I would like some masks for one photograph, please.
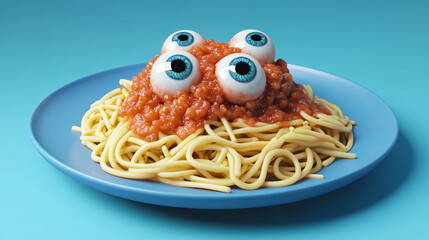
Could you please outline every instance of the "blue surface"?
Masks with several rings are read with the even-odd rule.
[[[427,92],[429,88],[427,61],[429,54],[429,3],[425,1],[299,1],[271,2],[249,1],[238,3],[228,1],[206,4],[196,1],[177,1],[168,6],[165,1],[147,3],[139,1],[116,2],[94,1],[49,2],[0,1],[0,77],[2,93],[0,97],[0,125],[1,170],[0,239],[127,239],[131,238],[160,239],[241,239],[293,238],[298,239],[424,239],[429,233],[427,226],[429,194],[429,163],[427,156],[429,138],[426,125],[429,121]],[[45,97],[62,86],[82,77],[108,69],[147,61],[160,51],[164,38],[178,29],[192,29],[209,38],[227,42],[236,32],[249,28],[259,29],[270,35],[276,47],[277,56],[290,63],[324,71],[346,78],[370,90],[386,101],[397,117],[400,131],[395,147],[382,163],[366,176],[343,188],[315,198],[279,206],[241,210],[198,210],[180,209],[137,203],[96,191],[77,182],[59,172],[44,160],[31,143],[28,126],[32,112]],[[197,9],[210,9],[201,14]]]
[[[82,117],[94,101],[113,89],[119,87],[118,79],[123,78],[130,79],[144,68],[146,64],[136,64],[106,71],[83,78],[61,88],[49,96],[36,108],[30,123],[32,141],[41,154],[55,167],[76,180],[101,191],[117,196],[146,203],[167,206],[206,209],[232,209],[268,206],[287,203],[309,198],[337,189],[357,179],[372,170],[391,150],[397,138],[398,132],[397,121],[390,108],[380,99],[369,91],[351,82],[339,77],[318,71],[294,65],[288,65],[289,69],[297,83],[310,85],[315,89],[314,94],[337,104],[349,117],[358,123],[354,128],[355,143],[351,151],[357,155],[357,160],[339,159],[318,173],[325,175],[325,179],[307,179],[297,184],[282,188],[266,188],[250,191],[234,189],[228,194],[204,190],[184,188],[157,183],[119,178],[106,173],[101,168],[98,163],[93,162],[90,157],[92,151],[81,145],[80,134],[71,132],[70,127],[74,125],[79,127]],[[355,107],[358,101],[359,108]],[[67,105],[67,111],[63,110]]]

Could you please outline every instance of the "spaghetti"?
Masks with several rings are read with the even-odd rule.
[[[320,169],[329,165],[337,158],[356,158],[355,154],[349,152],[353,144],[353,129],[354,122],[344,115],[339,107],[322,99],[314,97],[310,86],[304,86],[303,91],[315,102],[327,108],[331,114],[319,113],[314,117],[303,111],[298,112],[302,118],[289,121],[289,126],[285,127],[278,123],[272,124],[258,122],[253,126],[249,126],[241,118],[231,122],[223,118],[206,122],[203,127],[183,139],[172,132],[159,132],[157,141],[146,141],[130,130],[130,119],[118,113],[121,105],[131,91],[132,81],[122,79],[119,83],[123,86],[110,92],[94,103],[82,118],[80,127],[73,126],[72,130],[81,132],[81,143],[92,150],[91,158],[100,164],[101,168],[108,173],[120,177],[134,179],[147,179],[176,186],[198,188],[230,193],[232,185],[242,189],[251,190],[263,187],[281,187],[293,184],[304,178],[323,178],[323,175],[317,174]]]

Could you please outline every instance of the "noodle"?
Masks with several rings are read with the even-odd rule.
[[[72,130],[81,132],[81,143],[92,150],[91,158],[100,165],[105,172],[120,177],[134,179],[147,179],[181,187],[198,188],[230,193],[232,185],[242,189],[251,190],[263,187],[281,187],[293,184],[304,178],[323,178],[323,175],[316,174],[321,168],[329,165],[337,158],[356,158],[355,154],[349,152],[353,144],[352,128],[355,122],[348,119],[336,105],[313,96],[312,88],[304,85],[304,90],[313,100],[329,109],[331,115],[319,113],[316,118],[301,111],[302,119],[291,121],[289,127],[282,127],[278,124],[270,124],[258,122],[252,127],[245,124],[242,119],[232,122],[223,118],[218,121],[209,121],[200,129],[183,140],[172,132],[160,133],[158,141],[148,142],[140,138],[129,129],[130,123],[127,118],[117,113],[122,102],[128,96],[132,81],[121,79],[120,83],[123,87],[113,90],[94,103],[82,118],[81,127],[72,126]]]

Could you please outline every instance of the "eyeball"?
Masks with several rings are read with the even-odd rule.
[[[275,50],[274,45],[270,38],[264,33],[258,30],[248,29],[238,33],[230,40],[229,45],[231,47],[235,47],[240,48],[243,53],[246,53],[256,58],[258,61],[266,63],[273,63],[275,59]]]
[[[206,42],[206,40],[199,34],[193,31],[187,30],[180,30],[170,35],[165,41],[162,48],[162,54],[166,52],[177,50],[180,50],[187,51],[192,48],[192,47]]]
[[[151,85],[153,90],[158,96],[163,97],[166,95],[174,96],[177,91],[188,91],[192,85],[200,79],[201,75],[199,68],[198,60],[191,54],[185,51],[179,50],[168,52],[160,56],[155,62],[151,71]]]
[[[247,54],[241,53],[235,53],[227,56],[220,60],[216,65],[216,69],[215,73],[218,81],[223,91],[225,97],[229,102],[237,104],[243,104],[250,100],[258,98],[264,91],[266,84],[266,78],[265,73],[258,61],[253,57]]]

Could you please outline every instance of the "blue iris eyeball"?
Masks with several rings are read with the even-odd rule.
[[[250,32],[250,33],[246,35],[246,42],[251,45],[254,46],[258,47],[263,46],[267,43],[267,39],[266,35],[263,34],[259,32]]]
[[[191,45],[193,43],[194,39],[193,35],[188,32],[187,32],[181,31],[183,32],[179,32],[173,35],[172,40],[172,41],[177,43],[179,46],[184,47]]]
[[[192,72],[193,67],[190,59],[182,55],[177,54],[170,57],[166,60],[167,63],[171,63],[171,70],[167,70],[166,73],[169,77],[175,80],[183,80],[187,78]]]
[[[162,54],[163,54],[170,51],[180,50],[187,51],[191,49],[193,47],[197,45],[205,43],[206,41],[201,35],[196,32],[189,30],[182,30],[175,32],[168,37],[165,41],[162,48]]]
[[[231,103],[238,104],[243,104],[250,100],[254,100],[263,94],[266,84],[266,75],[260,63],[253,57],[247,54],[241,53],[235,53],[227,56],[220,60],[216,65],[215,74],[221,88],[222,88],[225,99]]]
[[[275,50],[274,45],[270,38],[264,33],[260,31],[252,29],[248,29],[238,33],[230,40],[229,45],[231,47],[235,47],[240,48],[242,53],[245,53],[251,55],[259,61],[265,63],[274,63],[275,57]]]
[[[174,50],[161,55],[155,62],[151,71],[151,78],[150,80],[152,89],[158,96],[163,97],[166,95],[174,96],[177,91],[189,91],[191,86],[199,80],[201,76],[199,69],[199,63],[195,56],[185,51],[179,50]]]
[[[234,59],[230,62],[229,66],[234,66],[234,69],[228,71],[233,79],[239,82],[243,82],[243,83],[252,81],[255,78],[256,74],[256,67],[254,63],[249,58],[243,57],[238,57]]]

